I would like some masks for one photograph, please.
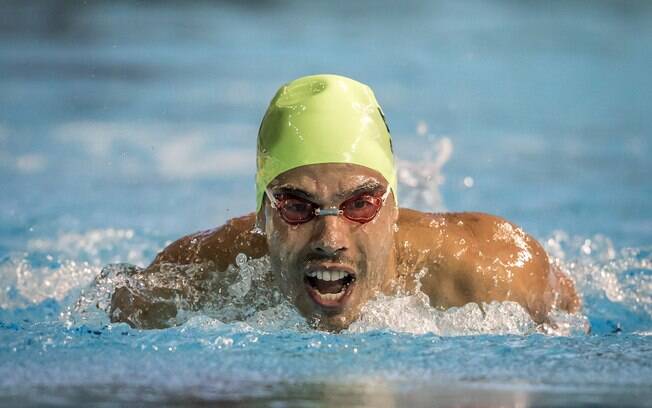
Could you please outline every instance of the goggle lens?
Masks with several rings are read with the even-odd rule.
[[[355,222],[364,223],[371,221],[378,213],[382,205],[382,200],[381,198],[368,195],[362,195],[360,196],[354,197],[344,202],[340,207],[345,217]]]
[[[287,222],[291,224],[296,224],[308,222],[315,216],[316,205],[309,201],[296,197],[285,195],[276,197],[278,204],[278,209],[282,218]]]

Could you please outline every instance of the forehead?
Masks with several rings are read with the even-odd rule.
[[[383,187],[387,187],[387,182],[381,174],[376,171],[366,167],[354,164],[340,163],[327,163],[302,166],[288,171],[280,175],[270,183],[270,188],[289,187],[297,188],[312,194],[326,197],[330,195],[341,193],[355,188],[365,184],[376,183]]]

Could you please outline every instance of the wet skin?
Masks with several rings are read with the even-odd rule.
[[[444,309],[473,302],[514,301],[522,305],[537,323],[544,323],[553,307],[572,312],[579,310],[580,302],[571,280],[550,263],[547,255],[539,243],[516,226],[498,217],[480,213],[429,213],[397,208],[391,193],[374,219],[361,224],[339,216],[320,216],[302,224],[291,225],[281,218],[279,211],[266,199],[257,219],[254,213],[234,219],[219,228],[190,235],[176,241],[163,250],[143,273],[156,274],[163,265],[175,264],[179,265],[202,264],[212,266],[193,279],[211,279],[234,263],[237,254],[243,253],[252,258],[269,255],[274,279],[269,284],[275,285],[311,323],[322,329],[337,330],[345,328],[356,319],[365,303],[378,294],[412,293],[419,287],[429,298],[432,306]],[[321,207],[336,207],[352,196],[357,196],[361,186],[373,194],[382,194],[387,188],[387,182],[379,173],[362,166],[332,163],[305,166],[291,170],[277,177],[269,186],[273,193],[291,190]],[[122,286],[113,293],[110,313],[112,321],[121,321],[143,328],[164,327],[168,318],[177,313],[174,307],[149,301],[154,297],[185,296],[159,288],[151,288],[148,295]],[[331,283],[308,278],[308,273],[318,271],[345,271],[347,279]],[[321,293],[339,292],[338,299],[329,299]],[[256,221],[265,234],[255,233],[254,226]]]
[[[386,290],[395,277],[396,267],[396,253],[392,237],[399,212],[390,196],[372,221],[365,223],[359,223],[340,216],[321,216],[299,225],[291,225],[282,219],[278,211],[266,199],[262,219],[265,229],[270,259],[276,282],[282,293],[286,294],[304,316],[325,328],[346,328],[358,315],[361,307],[379,290]],[[362,185],[370,193],[380,195],[387,190],[387,182],[375,171],[360,166],[341,164],[307,166],[291,170],[276,178],[270,185],[271,192],[289,190],[304,194],[321,207],[337,207],[345,200],[358,194]],[[348,286],[344,299],[333,306],[327,306],[306,282],[306,271],[312,270],[342,270],[351,274],[355,280]]]

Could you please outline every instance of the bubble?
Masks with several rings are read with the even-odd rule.
[[[227,348],[233,346],[234,342],[233,338],[218,336],[213,343],[213,345],[217,347],[218,349]]]

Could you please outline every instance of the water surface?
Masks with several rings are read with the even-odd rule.
[[[474,406],[650,405],[652,384],[652,185],[648,179],[652,171],[652,7],[646,2],[415,2],[404,4],[386,2],[324,3],[260,1],[248,6],[230,2],[177,3],[10,1],[0,11],[0,402],[7,405],[120,405],[137,402],[143,405],[204,405],[212,402],[270,406]],[[559,331],[539,333],[521,309],[509,304],[488,305],[486,317],[473,306],[441,313],[412,298],[379,299],[350,331],[337,335],[310,330],[293,310],[282,306],[250,315],[245,322],[231,322],[209,311],[186,316],[183,325],[165,330],[137,331],[123,324],[111,325],[93,303],[105,302],[113,281],[91,286],[103,265],[119,261],[144,266],[168,243],[181,235],[219,225],[230,217],[253,211],[255,134],[267,103],[279,85],[300,75],[337,72],[371,84],[386,113],[404,173],[399,191],[401,204],[425,210],[484,211],[507,217],[535,236],[574,278],[586,304],[583,316],[559,316]],[[588,321],[593,333],[581,334]]]

